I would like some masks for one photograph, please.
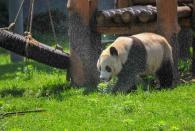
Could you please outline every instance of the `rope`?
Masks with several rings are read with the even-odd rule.
[[[29,21],[27,31],[24,32],[24,33],[26,40],[25,52],[28,59],[29,54],[28,56],[28,51],[29,43],[32,38],[32,32],[31,34],[32,30],[33,17],[34,11],[34,4],[35,0],[31,0],[30,4],[29,15],[29,19],[28,23]]]
[[[17,21],[22,8],[25,0],[23,0],[21,3],[15,18],[13,22],[11,23],[9,23],[11,24],[7,27],[0,28],[1,29],[7,30],[11,30],[11,29],[15,28],[15,25]]]
[[[20,3],[20,7],[15,18],[14,22],[15,24],[17,20],[23,6],[25,0],[23,0],[21,4]]]
[[[30,8],[32,7],[31,4],[32,1],[30,1],[29,6],[28,14],[27,23],[26,30],[28,31],[29,30],[29,26],[31,14],[30,16],[31,13],[30,13],[32,9]]]
[[[29,31],[31,34],[32,28],[33,17],[34,9],[34,1],[36,0],[31,0],[31,10],[30,14],[31,12],[30,16],[31,14],[30,19],[30,24]]]
[[[50,20],[51,28],[52,28],[53,36],[56,44],[55,47],[56,45],[55,49],[58,49],[62,51],[63,53],[63,49],[58,42],[55,30],[54,23],[52,17],[50,5],[49,0],[47,0],[48,11]]]

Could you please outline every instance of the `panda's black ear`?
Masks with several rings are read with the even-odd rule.
[[[118,52],[115,47],[110,47],[110,54],[113,56],[118,56]]]

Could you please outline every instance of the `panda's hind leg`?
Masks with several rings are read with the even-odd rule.
[[[163,62],[160,68],[156,73],[156,74],[158,78],[160,83],[160,87],[163,88],[167,88],[172,86],[173,80],[173,62],[172,64],[171,60],[166,60],[168,61],[163,61]]]

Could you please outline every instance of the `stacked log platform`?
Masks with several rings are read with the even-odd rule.
[[[96,18],[97,26],[97,31],[101,33],[112,34],[110,33],[115,32],[115,34],[121,34],[122,32],[130,34],[138,33],[140,32],[147,31],[156,32],[156,28],[157,24],[156,25],[157,15],[157,9],[155,6],[151,5],[138,5],[129,7],[126,8],[114,9],[98,11],[97,14]],[[177,14],[179,22],[182,27],[187,27],[191,26],[189,17],[191,17],[192,13],[192,7],[189,3],[189,5],[179,6],[177,8]]]

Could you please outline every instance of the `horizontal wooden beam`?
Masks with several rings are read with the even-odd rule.
[[[128,26],[123,26],[119,27],[121,26],[105,27],[97,27],[97,32],[105,34],[130,34],[128,35],[132,34],[136,34],[142,32],[156,32],[156,28],[157,30],[156,25],[157,27],[156,23],[152,22],[153,23],[141,24],[135,24],[130,26],[132,27]]]
[[[69,54],[63,52],[54,48],[52,48],[44,44],[34,40],[30,40],[28,43],[26,38],[20,35],[4,30],[0,29],[0,47],[4,48],[17,54],[34,60],[39,62],[56,68],[63,69],[67,69],[69,66]]]
[[[132,1],[133,5],[146,5],[150,4],[151,5],[156,5],[156,0],[132,0],[133,2]],[[193,0],[176,0],[178,1],[178,5],[186,4],[193,3]]]
[[[96,31],[100,33],[107,34],[126,34],[131,35],[144,32],[151,32],[158,33],[157,22],[151,22],[147,23],[141,23],[133,24],[133,22],[131,26],[117,26],[119,25],[112,26],[114,25],[110,26],[98,26]],[[190,19],[186,18],[182,18],[184,19],[179,19],[179,23],[181,27],[187,27],[187,28],[191,27],[191,23]]]

